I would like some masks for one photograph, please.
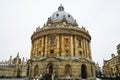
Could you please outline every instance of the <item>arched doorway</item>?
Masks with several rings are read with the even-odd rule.
[[[49,67],[49,73],[52,74],[53,72],[53,66],[51,64]]]
[[[70,76],[72,75],[72,72],[71,65],[67,64],[66,66],[65,64],[65,75]]]
[[[37,64],[34,68],[34,76],[35,78],[38,74],[38,70],[39,68]]]
[[[18,68],[17,73],[17,78],[20,78],[20,70]]]
[[[82,64],[81,69],[81,75],[82,79],[86,79],[87,77],[87,72],[86,65]]]

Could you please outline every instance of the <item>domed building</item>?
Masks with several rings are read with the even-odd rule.
[[[55,12],[49,17],[47,22],[42,28],[38,27],[31,37],[32,46],[31,51],[30,58],[27,63],[28,63],[27,73],[27,77],[32,78],[43,78],[46,80],[50,80],[48,79],[54,80],[56,77],[58,80],[71,79],[79,80],[84,79],[95,79],[95,64],[92,60],[91,51],[90,41],[91,43],[91,37],[88,31],[83,27],[80,28],[75,20],[72,15],[64,11],[64,8],[61,4],[58,8],[58,11]]]

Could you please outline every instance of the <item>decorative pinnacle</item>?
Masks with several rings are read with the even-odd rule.
[[[58,7],[58,11],[64,11],[64,6],[63,8],[62,4]]]

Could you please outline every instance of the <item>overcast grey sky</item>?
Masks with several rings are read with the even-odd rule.
[[[16,56],[19,51],[21,59],[24,55],[24,57],[29,59],[30,58],[31,44],[31,40],[30,38],[32,34],[38,26],[42,27],[45,22],[46,24],[47,19],[56,11],[57,11],[59,5],[62,4],[64,7],[66,12],[70,13],[77,21],[79,25],[79,27],[83,26],[88,30],[91,35],[92,39],[91,41],[92,57],[95,62],[99,62],[100,65],[102,65],[103,61],[103,59],[110,59],[111,57],[111,53],[115,53],[117,55],[116,47],[120,42],[120,0],[0,0],[0,61],[4,60],[8,60],[10,56],[16,57]]]

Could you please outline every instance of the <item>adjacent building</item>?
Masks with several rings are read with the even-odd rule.
[[[0,62],[0,77],[10,77],[8,78],[13,77],[25,77],[26,76],[27,68],[26,62],[24,61],[24,57],[22,60],[19,56],[19,52],[16,57],[15,57],[13,60],[11,55],[10,58],[8,61],[4,61]]]
[[[31,37],[31,42],[32,44],[30,58],[27,63],[27,77],[32,78],[44,78],[47,80],[51,78],[53,80],[56,78],[60,80],[67,79],[78,79],[76,80],[85,79],[95,79],[96,72],[96,68],[95,64],[92,59],[91,47],[90,42],[91,44],[91,37],[88,31],[83,27],[79,27],[78,24],[71,14],[65,12],[64,8],[61,4],[58,8],[58,11],[55,12],[49,17],[47,22],[45,23],[43,27],[38,27]]]
[[[104,60],[103,71],[104,69],[104,76],[107,77],[112,77],[113,78],[120,77],[120,44],[118,45],[117,46],[117,51],[118,55],[115,56],[115,54],[111,54],[111,56],[112,58],[108,60]]]

